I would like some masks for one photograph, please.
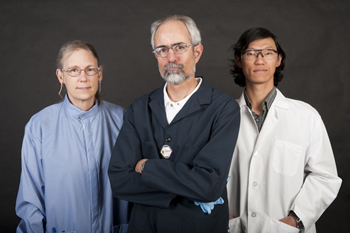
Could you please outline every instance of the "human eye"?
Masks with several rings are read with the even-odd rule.
[[[253,50],[249,50],[245,52],[245,55],[248,56],[255,56],[256,52]]]
[[[87,71],[94,71],[98,69],[95,67],[89,67],[85,69],[87,69]]]
[[[184,44],[179,44],[175,46],[175,49],[180,50],[184,50],[186,47],[186,45]]]
[[[166,56],[168,52],[168,48],[166,47],[157,47],[159,48],[155,49],[155,53],[160,56]]]
[[[273,50],[267,49],[268,50],[263,50],[264,57],[265,56],[273,57],[275,54],[275,52]]]
[[[72,68],[68,68],[67,71],[69,74],[74,76],[75,75],[79,75],[80,71],[80,69],[76,67],[70,67]]]
[[[99,70],[98,69],[97,67],[91,66],[92,67],[87,67],[85,70],[88,75],[93,75],[97,74]]]
[[[163,53],[167,52],[167,48],[165,47],[160,47],[156,49],[156,52],[159,53]]]
[[[180,44],[178,44],[173,47],[173,50],[177,53],[184,53],[186,51],[187,47],[187,45],[182,43]]]

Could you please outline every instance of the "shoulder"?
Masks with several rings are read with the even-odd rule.
[[[214,88],[213,87],[212,97],[213,95],[213,100],[218,101],[225,101],[232,102],[232,101],[237,104],[236,100],[228,94],[224,92],[218,90]]]
[[[111,113],[112,114],[120,115],[123,116],[125,112],[125,109],[122,107],[116,104],[111,103],[107,101],[102,101],[101,106],[103,108],[107,111]]]
[[[55,104],[54,104],[47,107],[43,109],[37,113],[33,115],[25,127],[26,135],[28,132],[26,131],[29,131],[31,135],[39,139],[41,136],[44,129],[49,129],[51,126],[51,128],[55,125],[56,119],[60,116],[62,107],[63,106],[63,102]]]
[[[304,127],[310,127],[312,128],[323,123],[322,119],[320,115],[316,109],[309,104],[303,101],[287,98],[282,95],[282,98],[279,98],[276,104],[277,107],[281,107],[283,109],[287,109],[286,115],[284,116],[294,122],[299,122],[300,124],[307,125],[309,125]]]
[[[153,100],[157,99],[158,98],[163,98],[163,86],[160,88],[158,88],[138,98],[134,101],[130,107],[133,109],[144,109],[145,107],[147,108],[149,103]]]
[[[291,111],[299,113],[299,114],[308,115],[312,117],[319,118],[320,116],[320,115],[316,109],[309,104],[305,102],[298,100],[287,98],[286,97],[286,101],[288,101],[289,106],[291,110]]]
[[[63,102],[55,104],[54,104],[47,107],[43,109],[37,113],[33,115],[28,123],[29,124],[38,124],[44,122],[51,121],[53,118],[53,116],[57,116],[58,112],[61,110]]]
[[[229,105],[230,107],[239,108],[239,107],[235,99],[228,94],[224,92],[218,90],[214,88],[202,77],[202,82],[201,86],[198,91],[198,95],[201,100],[208,100],[210,97],[211,103],[210,102],[211,105],[222,106]]]
[[[228,94],[224,92],[218,90],[214,88],[213,87],[212,98],[212,104],[220,106],[222,106],[225,108],[229,108],[235,111],[239,111],[240,108],[236,100]]]

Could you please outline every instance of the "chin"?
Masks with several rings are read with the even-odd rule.
[[[179,84],[185,81],[187,78],[183,73],[177,74],[179,73],[171,73],[169,74],[164,77],[164,79],[166,82],[174,85]]]

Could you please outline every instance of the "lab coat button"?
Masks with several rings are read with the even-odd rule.
[[[253,185],[254,186],[256,187],[258,185],[257,182],[254,182]]]
[[[165,140],[167,141],[165,142],[170,142],[171,140],[170,136],[169,138],[168,136]]]
[[[256,151],[253,155],[254,157],[255,155],[255,157],[259,155],[258,151]]]
[[[254,219],[256,217],[256,213],[252,213],[251,215]]]

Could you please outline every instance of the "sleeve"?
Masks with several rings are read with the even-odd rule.
[[[303,186],[297,196],[291,208],[301,220],[304,226],[306,231],[316,222],[321,215],[336,197],[340,188],[342,181],[337,174],[336,166],[330,142],[324,125],[320,117],[310,137],[310,142],[306,152],[306,157],[308,160],[305,169],[306,177]]]
[[[144,169],[142,176],[142,182],[150,187],[170,193],[185,197],[193,201],[204,202],[212,202],[216,200],[222,195],[227,183],[227,178],[234,148],[236,144],[240,122],[240,109],[234,99],[226,103],[224,107],[220,109],[220,114],[213,124],[211,134],[207,143],[194,156],[193,167],[183,163],[175,162],[168,160],[148,160]]]
[[[141,147],[141,142],[132,120],[134,115],[133,106],[130,106],[125,116],[124,123],[118,137],[112,153],[108,172],[113,195],[118,198],[131,202],[148,205],[162,207],[169,207],[171,203],[172,199],[177,196],[168,192],[164,192],[154,188],[149,187],[143,184],[141,180],[141,175],[134,170],[137,162],[143,158]]]
[[[41,142],[31,134],[30,123],[26,127],[22,147],[22,153],[21,158],[22,168],[19,189],[16,202],[16,213],[21,219],[16,232],[20,233],[24,232],[28,233],[33,232],[37,233],[44,232],[45,215],[44,192],[44,180],[42,174],[42,169],[40,156],[41,154]]]

